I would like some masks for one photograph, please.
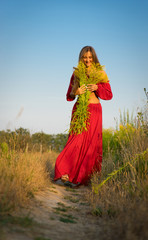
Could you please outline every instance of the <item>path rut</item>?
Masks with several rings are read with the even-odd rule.
[[[30,226],[24,228],[18,224],[8,224],[8,226],[3,228],[3,235],[2,240],[75,240],[73,239],[81,240],[83,239],[88,240],[95,239],[99,240],[100,228],[100,219],[93,215],[92,215],[90,207],[84,196],[87,192],[88,188],[84,186],[80,186],[79,188],[75,189],[71,189],[67,187],[60,186],[53,183],[51,187],[48,188],[44,191],[38,192],[35,196],[35,198],[31,201],[31,205],[27,208],[22,210],[22,215],[27,213],[28,217],[32,219],[32,222]]]

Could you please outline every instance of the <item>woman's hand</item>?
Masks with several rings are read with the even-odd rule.
[[[94,84],[88,84],[87,86],[87,90],[90,90],[88,91],[93,92],[97,90],[98,89],[98,85]]]
[[[86,86],[84,85],[80,86],[82,87],[77,88],[77,89],[75,93],[75,95],[80,95],[85,93],[86,91]]]

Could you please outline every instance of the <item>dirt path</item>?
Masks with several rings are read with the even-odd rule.
[[[7,227],[4,227],[2,232],[1,239],[4,240],[74,240],[72,239],[83,240],[81,239],[89,240],[93,239],[94,240],[99,238],[99,232],[100,226],[99,219],[91,214],[90,208],[87,202],[84,197],[87,191],[87,187],[82,186],[76,189],[71,189],[67,187],[60,186],[56,184],[54,184],[44,192],[39,192],[32,201],[31,206],[23,211],[28,212],[28,217],[24,219],[24,224],[20,224],[18,219],[17,223],[8,222]],[[24,214],[22,211],[22,215]]]

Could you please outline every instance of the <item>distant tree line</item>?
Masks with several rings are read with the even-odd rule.
[[[5,131],[0,131],[0,144],[1,148],[5,143],[5,147],[7,145],[9,149],[18,151],[21,150],[24,152],[25,151],[39,151],[43,152],[52,151],[61,152],[63,149],[66,143],[68,138],[68,134],[47,134],[43,132],[41,132],[35,133],[31,135],[28,129],[20,128],[14,131],[9,130],[9,129]]]

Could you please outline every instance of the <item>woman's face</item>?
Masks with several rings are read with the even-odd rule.
[[[84,63],[86,66],[86,67],[90,67],[93,61],[92,53],[89,51],[85,53],[82,58]]]

